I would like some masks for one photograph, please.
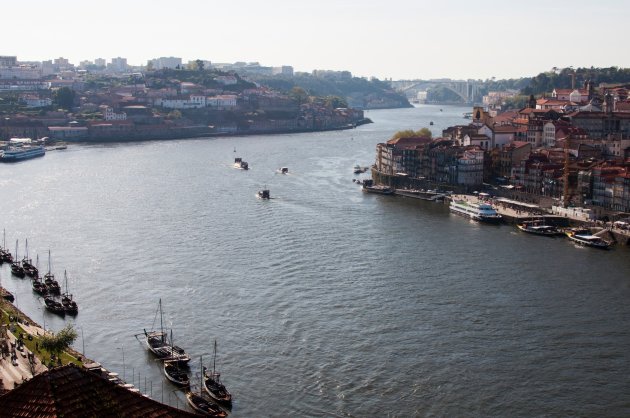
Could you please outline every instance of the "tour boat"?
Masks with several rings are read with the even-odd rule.
[[[542,221],[525,221],[516,225],[518,229],[524,232],[529,233],[536,235],[549,236],[555,236],[563,234],[555,227],[551,225],[547,225]]]
[[[598,236],[591,234],[589,230],[585,229],[570,229],[565,231],[567,237],[577,244],[582,246],[586,246],[594,248],[603,249],[610,249],[611,243]]]
[[[45,148],[42,146],[25,146],[21,147],[15,147],[4,151],[0,157],[0,162],[15,162],[43,156],[45,155]]]
[[[46,286],[48,293],[58,295],[62,292],[61,291],[59,284],[55,278],[51,271],[51,258],[50,251],[49,249],[48,266],[48,272],[44,276],[44,283]]]
[[[478,221],[492,223],[497,223],[501,221],[502,217],[490,204],[484,203],[474,203],[463,200],[452,200],[449,206],[451,212]]]

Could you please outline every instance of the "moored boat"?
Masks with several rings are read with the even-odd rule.
[[[202,357],[200,357],[200,365],[202,372],[199,376],[200,380],[199,385],[198,392],[189,389],[186,393],[186,397],[189,404],[195,411],[207,416],[222,418],[227,416],[227,412],[225,411],[202,391],[201,387],[203,384],[204,372]]]
[[[44,156],[46,151],[43,146],[23,146],[21,147],[14,147],[4,151],[0,157],[0,162],[16,162],[30,159],[42,156]]]
[[[2,260],[2,262],[9,262],[9,263],[13,262],[13,257],[6,246],[6,233],[4,229],[3,230],[3,244],[1,248],[0,249],[0,260]]]
[[[544,221],[535,221],[525,221],[516,225],[518,229],[524,232],[536,235],[547,236],[557,236],[563,234],[554,226],[545,224]]]
[[[160,330],[150,331],[144,330],[145,340],[147,347],[158,359],[166,361],[177,362],[184,365],[190,361],[190,356],[180,347],[173,345],[168,339],[163,327],[163,317],[161,300],[160,298],[158,307],[160,316]]]
[[[61,292],[60,286],[51,271],[51,255],[49,249],[48,264],[48,272],[44,276],[44,283],[47,289],[47,293],[55,295],[59,295]]]
[[[599,249],[609,249],[612,244],[599,236],[593,235],[591,233],[588,229],[569,229],[564,232],[568,238],[577,244],[581,246],[586,246]]]
[[[394,189],[390,187],[382,185],[374,185],[373,180],[369,179],[365,179],[362,184],[362,191],[369,193],[386,195],[390,195],[394,194]]]
[[[66,312],[61,302],[60,302],[50,295],[44,297],[44,301],[46,309],[53,313],[54,313],[61,316],[65,316],[65,312]]]
[[[164,361],[163,364],[163,371],[167,379],[173,383],[178,386],[186,387],[190,385],[189,377],[187,372],[179,366],[178,362]]]
[[[22,260],[22,266],[24,270],[25,274],[32,278],[37,277],[38,277],[39,274],[38,269],[35,265],[32,264],[32,260],[29,258],[28,253],[28,241],[26,238],[25,245],[25,254]]]
[[[43,296],[47,295],[48,291],[46,285],[38,278],[34,278],[34,279],[32,283],[32,290],[38,294]]]
[[[78,314],[78,306],[75,300],[73,299],[73,295],[68,292],[68,283],[67,274],[64,269],[65,291],[61,296],[61,303],[66,313],[71,314],[69,315],[74,315]]]
[[[19,260],[18,253],[18,240],[16,240],[16,244],[15,257],[11,265],[11,273],[16,276],[22,278],[26,277],[25,276],[25,272]]]
[[[475,203],[462,200],[452,200],[449,206],[451,212],[477,221],[491,223],[497,223],[501,221],[502,217],[490,204],[484,203]]]
[[[216,371],[216,363],[217,343],[215,339],[214,346],[214,356],[212,372],[208,372],[204,366],[203,370],[204,380],[203,379],[204,388],[209,395],[217,402],[221,405],[230,408],[232,404],[232,396],[220,379],[220,373]]]
[[[204,415],[218,418],[222,418],[227,417],[227,413],[220,408],[220,407],[200,393],[196,393],[191,391],[186,391],[186,397],[189,404],[195,411],[200,413]]]
[[[447,196],[443,193],[440,193],[436,191],[432,190],[427,190],[405,189],[395,189],[394,194],[406,197],[424,200],[431,201],[439,201],[443,200]]]

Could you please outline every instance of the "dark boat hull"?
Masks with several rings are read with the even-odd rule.
[[[219,418],[223,418],[227,416],[227,413],[218,406],[208,399],[202,396],[190,391],[186,393],[187,400],[190,405],[195,411],[200,413],[204,415]]]
[[[190,384],[189,378],[187,373],[179,368],[176,364],[166,361],[163,369],[166,378],[174,384],[181,387],[188,387]]]

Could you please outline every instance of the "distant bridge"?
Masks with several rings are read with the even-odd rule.
[[[396,90],[407,95],[408,98],[415,99],[419,92],[426,91],[436,87],[443,87],[453,92],[467,104],[472,104],[480,102],[482,98],[480,93],[481,83],[474,80],[454,80],[446,79],[444,80],[410,80],[390,81],[390,85]]]

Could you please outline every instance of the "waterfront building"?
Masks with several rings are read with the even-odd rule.
[[[626,177],[629,173],[625,167],[597,167],[592,169],[593,183],[593,191],[592,195],[593,203],[607,209],[612,209],[616,200],[619,206],[624,199],[624,186]],[[620,185],[615,188],[616,179],[619,178]],[[615,199],[615,191],[619,192],[619,196]]]
[[[456,184],[460,185],[471,186],[481,185],[483,183],[484,171],[484,152],[480,149],[471,148],[463,151],[462,155],[457,158],[457,177]]]
[[[522,161],[528,157],[532,150],[532,144],[522,141],[515,141],[500,150],[498,154],[498,163],[495,167],[495,173],[499,176],[505,178],[510,178],[512,175],[512,168],[519,165],[521,161]]]
[[[404,138],[397,138],[391,139],[385,143],[381,143],[377,144],[377,155],[375,167],[379,172],[391,175],[398,173],[404,174],[414,178],[418,178],[422,176],[422,156],[424,147],[432,142],[432,139],[428,137],[408,137]]]
[[[112,107],[105,105],[101,105],[100,108],[103,115],[103,119],[107,121],[122,120],[126,120],[128,115],[124,112],[116,113]]]
[[[626,212],[630,212],[630,173],[627,169],[626,172],[620,174],[615,177],[613,188],[613,205],[612,209],[618,211]]]

